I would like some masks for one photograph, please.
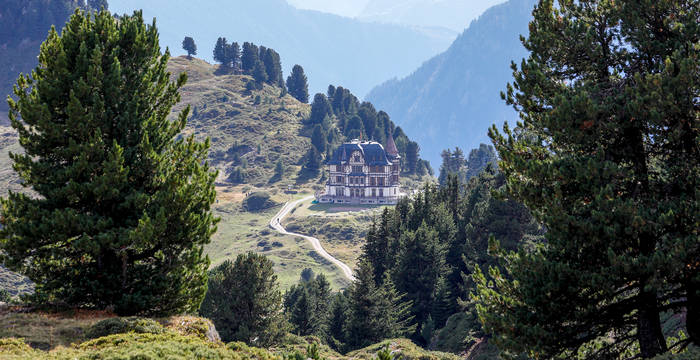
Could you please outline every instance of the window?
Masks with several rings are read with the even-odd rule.
[[[352,166],[352,172],[355,173],[362,173],[363,171],[363,167],[361,166]]]
[[[364,177],[362,178],[360,178],[360,184],[364,185],[364,179],[365,181]]]
[[[384,178],[378,178],[378,186],[384,186]]]
[[[398,165],[393,165],[392,167],[392,171],[397,172],[399,171],[399,169]]]
[[[336,196],[344,196],[344,192],[342,188],[336,188]]]
[[[383,191],[384,190],[380,188],[379,191],[379,197],[383,197],[384,196]]]
[[[372,197],[376,197],[376,189],[372,189],[371,194],[372,192]]]
[[[343,177],[341,176],[337,176],[336,179],[336,183],[339,184],[343,184],[344,180],[343,182]]]

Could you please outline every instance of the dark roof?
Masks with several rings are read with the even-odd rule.
[[[354,151],[361,151],[367,165],[373,166],[390,165],[392,164],[387,157],[387,154],[382,145],[376,142],[364,142],[354,141],[354,142],[342,144],[334,151],[330,160],[326,162],[329,165],[339,165],[348,161]]]

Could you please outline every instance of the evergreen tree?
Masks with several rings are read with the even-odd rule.
[[[311,273],[311,277],[307,279],[302,275],[299,283],[288,290],[284,297],[285,313],[289,316],[292,327],[292,331],[296,334],[301,336],[314,335],[324,338],[328,338],[328,329],[329,323],[331,295],[330,284],[322,273],[314,278],[311,269],[305,269]]]
[[[313,125],[318,124],[322,124],[325,118],[333,115],[333,111],[331,105],[326,96],[318,92],[314,97],[311,108],[309,123]]]
[[[188,54],[188,58],[191,58],[192,55],[197,55],[197,47],[192,37],[185,37],[182,43],[182,47]]]
[[[29,277],[36,285],[36,301],[104,309],[111,305],[120,314],[169,314],[196,311],[206,290],[206,272],[209,262],[202,249],[214,232],[216,221],[210,207],[215,198],[214,182],[216,175],[206,163],[209,143],[197,143],[192,136],[177,140],[185,126],[189,108],[180,113],[174,121],[167,120],[173,105],[179,101],[179,89],[187,81],[184,73],[172,84],[167,69],[169,53],[161,54],[156,26],[145,26],[141,12],[116,20],[108,11],[92,14],[77,11],[60,34],[52,30],[41,48],[38,66],[31,76],[19,76],[15,92],[17,101],[9,100],[11,124],[18,132],[23,154],[11,154],[14,169],[37,197],[12,192],[2,202],[0,244],[4,265]]]
[[[498,160],[498,156],[492,145],[480,144],[479,148],[471,150],[466,161],[466,173],[465,180],[468,180],[478,175],[489,164],[496,164]]]
[[[546,243],[531,250],[503,256],[508,271],[489,270],[489,279],[477,273],[479,316],[500,347],[515,352],[529,351],[541,357],[572,357],[579,349],[596,347],[590,358],[617,358],[626,353],[649,359],[668,350],[660,319],[662,311],[684,317],[689,343],[700,344],[700,328],[698,218],[700,178],[699,113],[697,100],[700,96],[697,41],[700,36],[700,2],[670,1],[592,1],[560,2],[559,6],[543,0],[534,10],[529,37],[523,42],[532,55],[519,66],[513,65],[515,80],[504,95],[506,101],[518,110],[522,120],[513,131],[506,126],[501,134],[495,128],[489,133],[501,158],[499,166],[507,178],[509,195],[526,204],[547,228]]]
[[[419,158],[419,153],[420,149],[418,144],[413,141],[408,141],[406,148],[406,164],[407,172],[411,174],[416,174],[417,166]]]
[[[345,334],[344,330],[346,325],[348,310],[348,301],[344,293],[337,293],[333,298],[330,308],[329,329],[328,328],[327,342],[331,347],[337,351],[339,351],[345,347]]]
[[[241,51],[238,42],[234,42],[228,46],[226,55],[231,67],[236,71],[239,71],[241,67]]]
[[[268,83],[275,86],[284,87],[285,85],[283,77],[282,70],[280,55],[272,49],[267,48],[265,52],[263,57],[262,57],[266,71],[268,80]]]
[[[309,98],[307,77],[305,76],[303,68],[299,65],[294,65],[292,72],[287,79],[286,84],[290,95],[291,95],[298,100],[303,103],[308,103],[308,98]]]
[[[324,132],[321,124],[316,124],[312,132],[311,141],[312,145],[316,148],[319,153],[326,153],[327,143],[326,137],[328,136]]]
[[[226,68],[229,67],[230,59],[228,55],[228,51],[229,46],[227,41],[225,37],[219,37],[216,42],[215,47],[213,51],[213,56],[214,60],[220,63],[222,67]]]
[[[241,66],[244,73],[248,74],[252,74],[256,66],[259,61],[258,54],[258,47],[253,44],[248,42],[244,42],[242,49],[241,62]]]
[[[428,317],[421,329],[421,335],[425,343],[429,345],[434,334],[435,330],[435,323],[432,319],[431,315],[428,315]]]
[[[365,132],[363,123],[361,118],[357,115],[353,115],[347,121],[344,128],[344,132],[345,136],[349,139],[358,139],[362,138]]]
[[[279,340],[286,330],[286,326],[281,313],[282,307],[282,295],[278,289],[277,278],[273,269],[273,263],[264,256],[250,252],[251,253],[239,255],[234,262],[227,260],[210,272],[209,285],[206,296],[199,311],[201,315],[212,320],[224,342],[239,341],[260,346],[268,346]]]
[[[268,77],[264,64],[260,61],[258,60],[255,64],[252,74],[252,75],[254,79],[258,85],[258,88],[262,88],[262,84],[268,81]]]
[[[309,171],[315,174],[320,170],[321,166],[321,155],[318,151],[315,146],[312,145],[306,155],[305,158],[304,168]]]
[[[369,262],[361,260],[356,273],[356,279],[348,290],[348,312],[345,331],[347,346],[351,349],[360,348],[385,339],[407,335],[415,330],[415,326],[411,326],[412,318],[410,314],[411,303],[403,300],[403,296],[396,290],[391,279],[387,277],[381,287],[377,287],[373,276],[374,272]]]

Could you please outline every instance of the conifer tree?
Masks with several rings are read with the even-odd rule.
[[[236,71],[239,71],[241,67],[241,51],[238,43],[233,41],[228,47],[227,53],[227,57],[231,67]]]
[[[327,146],[327,142],[326,138],[327,136],[323,130],[321,124],[316,124],[313,129],[312,133],[311,140],[312,145],[316,148],[319,153],[325,153]]]
[[[252,74],[253,77],[258,85],[258,88],[261,88],[263,83],[267,82],[268,81],[268,77],[264,64],[259,59],[255,64]]]
[[[292,72],[287,79],[286,83],[289,94],[298,100],[303,103],[308,103],[309,94],[308,91],[308,85],[307,78],[302,67],[299,65],[294,65]]]
[[[230,60],[228,54],[228,49],[229,45],[225,37],[219,37],[216,42],[215,47],[213,51],[213,56],[214,60],[220,63],[225,68],[229,67]]]
[[[17,130],[24,153],[11,155],[14,169],[37,197],[13,192],[3,200],[0,239],[4,265],[29,277],[36,285],[36,301],[99,308],[111,306],[120,314],[169,314],[197,310],[206,289],[206,272],[209,262],[201,250],[214,232],[216,220],[209,209],[215,197],[214,180],[216,175],[207,165],[208,142],[198,144],[191,136],[176,140],[185,126],[189,108],[180,113],[174,121],[168,119],[172,106],[180,100],[178,90],[187,81],[184,74],[171,83],[167,71],[168,53],[160,54],[156,26],[145,26],[140,12],[115,20],[107,10],[93,15],[77,10],[59,36],[53,29],[41,48],[38,68],[29,76],[19,76],[15,93],[17,101],[9,100],[11,125]]]
[[[259,60],[258,55],[258,47],[253,44],[245,41],[242,47],[241,64],[242,69],[244,73],[248,74],[252,74],[255,67]]]
[[[581,348],[596,347],[590,358],[617,358],[638,348],[640,358],[651,358],[670,349],[662,332],[661,313],[685,314],[688,339],[676,346],[700,342],[698,208],[698,193],[700,177],[700,133],[698,104],[700,77],[698,51],[700,4],[696,1],[560,1],[556,7],[552,1],[541,1],[534,11],[529,36],[523,43],[532,54],[518,66],[513,65],[514,82],[503,96],[519,112],[521,120],[513,130],[505,126],[502,134],[493,128],[490,135],[502,160],[499,164],[507,179],[508,195],[525,203],[547,228],[546,243],[529,252],[502,255],[508,271],[489,270],[489,279],[477,273],[479,316],[500,347],[515,352],[529,351],[541,357],[571,357]]]
[[[285,83],[283,78],[281,62],[280,56],[277,52],[272,49],[266,49],[263,57],[262,57],[265,68],[267,73],[268,83],[275,86],[284,87]]]
[[[185,37],[182,43],[182,47],[188,54],[188,58],[191,58],[192,55],[197,55],[197,47],[192,37],[186,36],[188,37]]]
[[[418,144],[413,141],[408,141],[406,148],[406,164],[407,172],[411,174],[415,174],[416,173],[419,157],[419,153],[420,149]]]
[[[320,170],[321,166],[321,153],[317,150],[315,146],[312,145],[307,153],[305,157],[306,160],[304,164],[304,168],[309,171],[315,174]]]
[[[282,307],[282,295],[278,289],[277,278],[273,269],[273,263],[264,256],[250,252],[246,254],[239,255],[234,262],[227,260],[211,271],[208,290],[200,310],[200,314],[212,320],[224,341],[240,341],[261,346],[266,346],[274,343],[282,337],[286,330],[286,325],[281,313]]]
[[[310,124],[321,124],[327,116],[333,116],[333,111],[330,103],[324,94],[318,93],[314,97],[314,99],[312,103],[310,116],[309,121]]]

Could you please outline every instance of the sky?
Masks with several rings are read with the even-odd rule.
[[[331,13],[348,17],[353,17],[358,15],[362,11],[369,0],[287,0],[288,3],[300,9],[308,9]]]

